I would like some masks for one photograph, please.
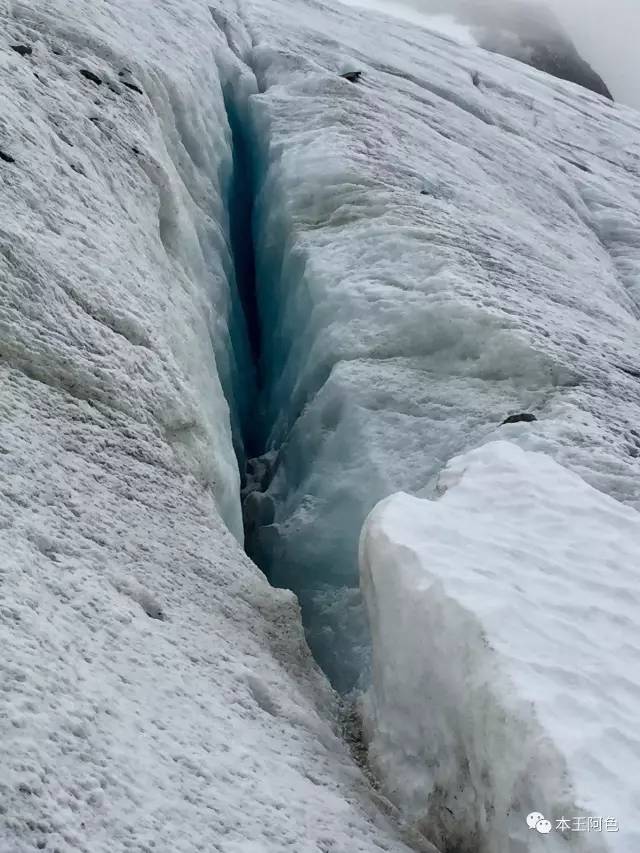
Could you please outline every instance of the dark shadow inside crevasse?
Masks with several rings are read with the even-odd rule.
[[[225,92],[225,106],[232,137],[232,160],[233,172],[228,202],[231,251],[237,289],[244,320],[254,375],[251,380],[255,385],[255,393],[240,416],[243,451],[239,456],[242,476],[244,467],[244,459],[259,455],[262,451],[262,434],[259,404],[261,385],[260,365],[261,349],[261,329],[257,302],[255,252],[253,232],[253,210],[255,187],[251,154],[243,123],[232,96]]]

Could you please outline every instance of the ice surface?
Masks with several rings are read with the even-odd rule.
[[[576,5],[571,9],[572,2],[561,4],[536,0],[451,0],[418,0],[415,6],[427,18],[428,13],[445,12],[461,27],[465,25],[473,32],[474,41],[483,47],[524,62],[557,77],[574,82],[610,98],[610,91],[603,80],[577,50],[573,42],[573,34],[579,34],[583,18],[593,18],[592,26],[597,26],[597,11]],[[403,15],[407,9],[407,18],[417,22],[411,0],[390,0],[395,14]],[[629,8],[629,22],[633,19]]]
[[[342,636],[344,610],[325,584],[345,585],[344,607],[350,611],[357,579],[356,543],[363,519],[378,499],[398,489],[429,495],[434,475],[452,455],[502,435],[549,453],[597,487],[634,506],[640,505],[640,406],[638,398],[640,242],[640,116],[592,93],[513,62],[388,17],[330,5],[256,0],[250,11],[253,46],[244,57],[256,75],[260,93],[248,99],[260,176],[255,220],[259,300],[265,331],[262,355],[272,480],[267,488],[274,521],[258,529],[250,544],[276,583],[291,584],[312,606],[306,610],[310,631],[323,634],[321,659],[344,688],[362,666],[358,648],[363,638]],[[534,412],[537,422],[499,427],[507,414]],[[357,85],[338,77],[346,64],[364,72]],[[327,608],[337,616],[335,626],[327,622]]]
[[[0,536],[2,677],[0,681],[0,851],[218,850],[222,853],[406,850],[332,727],[336,699],[307,656],[292,595],[274,591],[241,552],[240,488],[233,444],[241,454],[242,426],[255,420],[266,437],[263,458],[250,466],[262,492],[249,493],[253,545],[275,581],[293,584],[305,602],[316,647],[343,688],[355,683],[366,647],[356,583],[359,526],[376,500],[400,488],[426,494],[451,456],[503,433],[526,446],[542,448],[621,500],[639,505],[638,276],[640,265],[639,117],[575,87],[393,19],[314,0],[258,0],[240,8],[225,2],[210,8],[194,0],[112,0],[79,6],[62,0],[14,1],[2,7],[0,165]],[[235,273],[250,279],[228,218],[241,182],[230,118],[251,154],[258,307],[261,315],[261,407],[250,407],[255,384]],[[538,422],[498,428],[506,414],[534,410]],[[353,65],[364,74],[356,85],[339,76]],[[24,57],[9,48],[13,43],[33,47]]]
[[[230,419],[237,419],[252,378],[243,367],[245,341],[234,292],[226,197],[231,191],[231,137],[216,60],[227,47],[206,6],[190,0],[113,0],[84,4],[36,0],[1,4],[0,97],[2,101],[0,186],[0,852],[215,853],[406,852],[335,731],[336,700],[306,649],[293,595],[271,589],[229,530],[242,537],[238,479]],[[31,45],[32,53],[21,57],[9,44]]]
[[[438,500],[423,500],[399,493],[378,504],[367,520],[361,540],[361,579],[370,617],[373,642],[373,682],[365,703],[370,759],[384,781],[384,789],[437,843],[444,838],[457,850],[497,853],[574,850],[634,852],[640,849],[640,737],[638,727],[640,700],[640,633],[637,616],[640,599],[640,513],[599,492],[543,454],[523,451],[509,442],[493,442],[452,460],[439,479]],[[553,831],[545,836],[527,828],[526,815],[538,811],[552,821]],[[575,817],[611,817],[610,831],[573,823]],[[561,833],[557,822],[565,816],[572,828]]]
[[[239,537],[243,528],[238,509],[238,477],[222,385],[229,391],[236,377],[240,345],[232,353],[229,331],[233,310],[223,197],[231,166],[228,125],[213,58],[213,45],[182,27],[182,37],[195,53],[192,59],[182,58],[169,73],[163,61],[163,42],[171,39],[175,10],[150,19],[150,38],[135,38],[130,28],[145,29],[140,3],[127,14],[117,5],[101,7],[85,22],[57,20],[65,4],[13,4],[5,22],[11,41],[33,45],[33,56],[24,59],[5,47],[2,52],[6,125],[1,143],[17,162],[2,169],[2,328],[4,368],[26,372],[33,379],[104,407],[114,408],[163,434],[198,479],[212,486],[225,520]],[[123,68],[133,73],[143,95],[121,84]],[[100,85],[80,75],[83,70],[98,76]]]
[[[389,2],[389,0],[345,0],[346,4],[373,10],[405,20],[431,31],[444,35],[457,42],[470,45],[476,45],[477,41],[470,27],[457,20],[454,15],[445,13],[431,14],[427,13],[424,8],[417,7],[403,2]]]
[[[324,680],[310,662],[292,594],[272,590],[221,522],[211,495],[178,465],[163,438],[113,410],[101,411],[14,371],[3,374],[0,524],[0,648],[0,803],[0,850],[4,853],[30,853],[39,849],[107,853],[130,851],[260,853],[373,850],[407,851],[374,808],[362,778],[329,724],[335,704]]]

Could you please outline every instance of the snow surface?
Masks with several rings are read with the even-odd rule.
[[[451,461],[439,478],[439,500],[423,500],[400,493],[381,502],[368,517],[361,539],[361,580],[370,618],[373,643],[373,682],[365,703],[370,760],[384,781],[384,790],[438,843],[445,840],[455,849],[497,853],[571,850],[632,852],[640,849],[640,732],[640,633],[637,616],[640,605],[640,513],[597,491],[542,453],[526,452],[505,441],[488,444]],[[575,830],[574,819],[581,816],[611,817],[620,831]],[[526,815],[537,811],[553,822],[552,832],[544,836],[527,828]],[[556,826],[565,816],[574,828],[560,833]]]
[[[236,309],[225,202],[231,175],[230,133],[216,61],[225,43],[206,6],[190,0],[0,3],[3,36],[0,42],[0,151],[15,161],[0,160],[0,851],[193,853],[406,851],[335,730],[336,699],[307,652],[293,594],[274,590],[242,552],[238,470],[232,447],[231,417],[239,417],[242,390],[253,381],[242,369],[244,343]],[[27,44],[34,53],[22,57],[9,46]],[[81,75],[82,69],[100,77],[100,84]]]
[[[389,0],[351,0],[345,0],[346,4],[373,10],[405,20],[431,31],[449,37],[454,41],[462,44],[473,45],[477,44],[471,29],[463,23],[459,23],[452,14],[428,14],[421,10],[403,2],[389,2]]]
[[[11,853],[34,851],[117,853],[124,851],[258,853],[389,850],[399,853],[407,850],[373,806],[366,784],[330,725],[335,703],[328,687],[309,659],[293,594],[271,589],[221,522],[210,494],[177,467],[167,446],[152,433],[114,412],[96,410],[14,371],[3,377],[0,529],[0,648],[0,770],[0,852]]]
[[[313,648],[340,688],[352,686],[364,665],[356,599],[358,534],[364,518],[379,499],[397,490],[430,495],[435,476],[452,456],[500,435],[549,453],[598,488],[634,506],[640,506],[640,403],[637,366],[640,361],[640,115],[589,92],[527,67],[385,16],[321,2],[255,0],[250,9],[252,43],[243,56],[256,75],[260,94],[248,98],[259,178],[255,225],[258,266],[258,293],[264,325],[263,364],[268,460],[271,471],[265,522],[251,535],[250,548],[276,583],[293,586],[303,600]],[[534,411],[538,422],[499,427],[505,416]],[[348,65],[364,72],[359,85],[337,76]]]
[[[258,0],[241,9],[229,0],[210,8],[198,0],[2,1],[0,153],[0,537],[2,677],[0,681],[0,851],[194,851],[404,851],[394,805],[373,792],[335,732],[336,698],[309,658],[292,594],[275,591],[241,551],[240,483],[234,449],[242,460],[242,427],[259,421],[265,436],[265,460],[252,464],[267,492],[247,498],[257,507],[255,546],[275,582],[291,582],[307,603],[312,637],[335,678],[350,687],[360,672],[367,648],[357,590],[357,544],[360,525],[376,500],[400,488],[427,494],[442,466],[457,453],[491,438],[505,414],[534,408],[541,421],[501,430],[524,445],[545,449],[605,491],[638,506],[638,321],[640,117],[559,81],[394,19],[315,0]],[[235,190],[232,114],[253,152],[257,292],[262,324],[262,415],[251,406],[256,384],[237,286],[229,217]],[[338,76],[353,64],[365,74],[357,86]],[[25,57],[10,48],[22,43],[34,51]]]

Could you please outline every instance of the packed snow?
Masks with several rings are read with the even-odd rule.
[[[640,634],[636,617],[640,603],[640,513],[599,492],[543,454],[527,452],[508,442],[493,442],[452,460],[438,479],[438,500],[424,500],[400,493],[381,502],[366,521],[361,544],[362,585],[370,616],[373,642],[373,682],[365,702],[370,760],[384,781],[384,789],[438,844],[446,840],[455,849],[492,853],[547,850],[614,851],[632,853],[640,848],[640,734],[638,728],[640,697]],[[540,813],[553,824],[547,835],[526,824],[530,813]]]
[[[107,407],[101,409],[5,368],[1,406],[0,625],[0,769],[0,852],[47,851],[105,853],[140,851],[159,853],[258,853],[408,851],[374,806],[368,788],[334,731],[335,702],[323,678],[310,662],[293,594],[273,590],[221,522],[210,492],[178,467],[167,444],[153,431]]]
[[[163,434],[189,470],[214,489],[224,520],[239,538],[243,535],[238,503],[239,484],[223,387],[230,392],[243,347],[231,345],[234,294],[228,284],[231,273],[223,198],[231,164],[228,127],[214,61],[215,32],[203,39],[185,20],[178,37],[175,8],[149,16],[146,2],[132,5],[102,4],[83,21],[65,4],[11,3],[4,17],[6,34],[2,51],[3,123],[0,148],[16,162],[2,165],[3,271],[3,364],[78,398],[115,409]],[[194,57],[180,57],[169,70],[163,60],[168,44],[178,51],[180,37]],[[24,57],[10,48],[26,44],[33,53]],[[149,38],[141,37],[148,17]]]

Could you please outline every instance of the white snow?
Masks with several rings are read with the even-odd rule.
[[[1,52],[4,118],[0,147],[17,161],[2,168],[2,237],[3,365],[77,397],[116,410],[164,435],[188,469],[213,486],[224,519],[239,538],[243,533],[238,505],[239,481],[220,376],[229,388],[234,372],[229,336],[232,297],[228,285],[229,260],[223,209],[223,175],[230,170],[229,133],[214,60],[214,33],[203,39],[173,8],[150,15],[145,3],[101,5],[80,22],[71,5],[12,3],[5,17],[6,38]],[[121,84],[120,70],[129,69],[144,91],[142,95]],[[34,55],[25,58],[8,49],[10,43],[32,45]],[[80,76],[83,69],[100,76],[101,86]],[[166,68],[166,53],[172,46],[177,58],[171,69]],[[195,5],[197,12],[205,26],[207,16]]]
[[[0,531],[0,740],[0,851],[7,853],[47,850],[119,853],[130,850],[169,853],[273,851],[406,851],[375,810],[362,778],[330,726],[335,700],[308,657],[293,595],[271,589],[220,521],[210,494],[190,476],[180,472],[163,440],[123,416],[92,408],[14,371],[3,378]]]
[[[544,454],[527,452],[505,441],[491,443],[452,460],[439,478],[439,500],[424,500],[401,493],[383,500],[368,517],[361,539],[361,581],[371,623],[373,646],[373,683],[365,701],[365,721],[370,736],[369,758],[384,781],[383,789],[403,807],[408,820],[419,821],[432,840],[488,853],[567,850],[634,852],[640,848],[640,741],[638,709],[640,700],[640,633],[637,616],[640,599],[640,513],[597,491]],[[552,833],[544,836],[526,826],[526,815],[538,811],[552,822]],[[587,817],[611,818],[608,824],[586,830]],[[563,833],[556,828],[564,816],[571,824]]]

